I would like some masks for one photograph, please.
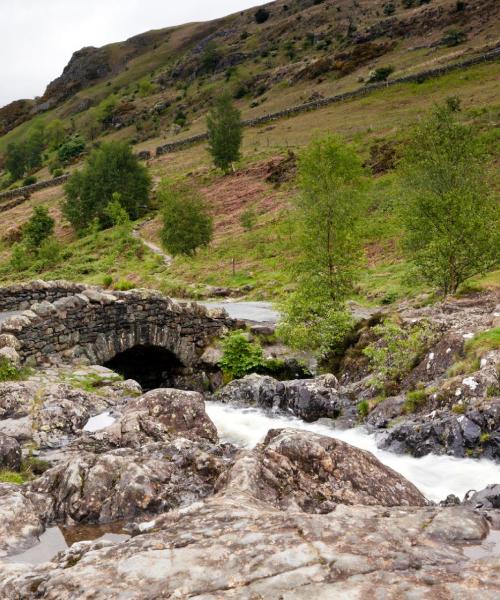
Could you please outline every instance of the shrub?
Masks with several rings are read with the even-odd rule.
[[[12,364],[8,359],[4,357],[0,357],[0,382],[11,381],[17,381],[25,379],[29,374],[29,370],[25,368],[19,368]]]
[[[423,389],[412,391],[407,393],[405,401],[403,405],[403,409],[405,413],[413,413],[427,401],[427,392]]]
[[[44,206],[36,206],[33,210],[32,216],[23,227],[23,240],[27,247],[35,251],[39,249],[42,243],[54,233],[55,220],[50,216],[46,207]]]
[[[25,244],[21,243],[15,243],[12,247],[10,261],[10,265],[13,270],[17,272],[21,272],[27,270],[31,266],[32,262],[32,257],[27,249]]]
[[[240,217],[240,223],[244,230],[248,231],[252,230],[255,226],[257,221],[257,215],[253,207],[249,207],[243,211]]]
[[[26,177],[23,181],[23,186],[29,186],[35,184],[37,181],[37,177],[33,175]]]
[[[467,36],[464,32],[460,30],[455,28],[450,28],[452,29],[447,30],[441,40],[441,44],[446,46],[451,47],[461,44],[467,40]]]
[[[113,281],[113,279],[111,275],[104,275],[102,279],[102,283],[103,287],[108,288],[112,285]]]
[[[368,359],[373,376],[372,383],[378,389],[383,389],[387,385],[400,382],[403,377],[415,366],[434,339],[434,334],[430,326],[425,323],[408,328],[403,328],[391,320],[387,320],[373,328],[374,333],[378,336],[377,340],[364,348],[363,353]]]
[[[51,236],[46,239],[41,243],[37,253],[37,257],[40,265],[43,268],[52,267],[60,262],[62,249],[61,245],[55,237]]]
[[[364,399],[366,400],[363,400],[357,404],[357,409],[358,415],[362,418],[363,418],[367,417],[370,411],[370,406],[368,400]]]
[[[396,10],[394,3],[390,2],[389,2],[384,5],[383,10],[384,15],[389,16],[394,14]]]
[[[64,173],[63,169],[59,167],[57,168],[55,168],[52,172],[52,176],[55,178],[61,177]]]
[[[85,150],[85,141],[79,135],[75,135],[59,147],[57,155],[59,160],[62,164],[67,164],[77,157],[81,155]]]
[[[261,346],[255,343],[249,342],[243,331],[238,331],[230,334],[222,341],[223,356],[219,364],[224,373],[232,378],[240,378],[261,368],[265,363]]]
[[[242,141],[242,133],[241,116],[240,112],[233,104],[229,95],[223,94],[216,99],[214,105],[207,118],[207,123],[209,142],[209,151],[213,159],[214,165],[227,172],[233,163],[240,159],[240,149]]]
[[[151,183],[151,179],[147,168],[139,162],[129,146],[123,142],[110,142],[104,143],[90,154],[83,169],[74,173],[65,186],[66,197],[62,207],[62,213],[79,233],[90,226],[96,218],[101,228],[109,227],[113,223],[106,211],[109,203],[115,198],[114,194],[119,194],[119,201],[131,220],[137,219],[147,210]]]
[[[124,279],[120,279],[114,286],[114,289],[120,291],[127,291],[135,288],[136,286],[134,283]]]
[[[390,75],[394,72],[394,68],[391,66],[386,66],[384,67],[377,67],[374,71],[370,72],[367,82],[370,83],[386,81]]]
[[[203,70],[209,73],[215,71],[216,68],[221,60],[222,56],[217,46],[213,40],[210,40],[205,46],[201,59]]]
[[[264,8],[259,8],[256,12],[254,16],[255,17],[255,21],[259,24],[261,24],[265,22],[269,19],[270,15],[270,12]]]
[[[161,233],[161,241],[166,250],[173,255],[182,255],[193,256],[199,247],[207,246],[211,241],[213,233],[212,219],[200,194],[186,185],[179,185],[175,186],[165,180],[162,185],[158,194],[159,199],[163,207],[163,227]]]

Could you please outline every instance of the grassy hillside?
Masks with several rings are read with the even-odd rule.
[[[170,268],[138,240],[110,229],[77,239],[58,211],[64,189],[54,188],[33,194],[29,201],[3,213],[0,247],[0,283],[37,277],[79,280],[122,287],[130,285],[156,287],[172,294],[188,296],[206,293],[207,286],[228,286],[255,298],[273,298],[287,293],[289,283],[286,268],[296,251],[290,219],[291,201],[296,192],[293,173],[279,186],[267,179],[289,150],[297,151],[318,134],[336,132],[355,144],[369,167],[377,157],[377,147],[403,148],[410,128],[435,103],[456,95],[462,100],[462,119],[476,127],[498,163],[499,65],[493,61],[416,84],[397,85],[351,100],[245,131],[242,161],[234,175],[224,176],[212,168],[204,144],[147,161],[155,182],[164,177],[187,177],[206,197],[216,225],[213,243],[193,258],[177,258]],[[113,57],[113,75],[77,92],[51,110],[19,126],[0,138],[0,151],[12,140],[20,139],[37,122],[60,118],[85,134],[85,120],[110,91],[119,97],[117,107],[129,102],[146,111],[162,100],[171,102],[152,130],[134,124],[101,129],[98,139],[125,138],[137,142],[136,149],[153,149],[161,143],[205,130],[205,112],[223,80],[231,89],[257,75],[269,87],[256,97],[248,94],[236,100],[246,118],[305,101],[313,94],[329,95],[361,86],[373,67],[392,64],[397,75],[456,60],[493,45],[496,3],[467,2],[466,20],[456,9],[456,3],[443,0],[405,9],[398,2],[394,16],[384,16],[384,2],[320,2],[272,3],[268,21],[257,25],[252,10],[209,24],[194,24],[146,35],[132,59],[122,62],[132,42],[114,45],[106,50]],[[400,192],[392,170],[373,174],[369,208],[361,228],[366,261],[356,293],[363,302],[387,302],[426,290],[410,278],[398,243],[400,229],[392,208]],[[58,259],[15,269],[10,262],[12,246],[20,227],[36,204],[46,205],[57,221],[57,236],[64,246]],[[196,73],[207,41],[216,40],[221,52],[227,56],[243,49],[247,58],[227,74],[228,68]],[[312,79],[293,75],[325,58],[331,59],[343,53],[348,56],[332,62],[356,63],[343,71],[336,67]],[[135,224],[136,235],[159,245],[160,217],[154,209],[142,223]],[[455,21],[467,29],[468,41],[452,48],[436,44]],[[372,34],[385,53],[372,59],[360,59],[355,49],[374,42],[358,40]],[[256,227],[246,232],[240,224],[240,214],[250,206],[258,215]],[[187,123],[174,135],[171,122],[181,109],[187,117]],[[91,97],[94,106],[71,116],[71,105]],[[474,284],[493,287],[500,283],[496,272]],[[357,29],[347,39],[345,27],[356,16]],[[378,35],[389,18],[393,25],[388,34]],[[148,79],[154,86],[140,85],[145,73],[156,73]],[[50,176],[46,166],[36,174],[41,179]],[[291,59],[290,40],[294,42],[295,54]],[[179,72],[175,85],[168,78]],[[329,37],[333,40],[325,46],[319,43]]]

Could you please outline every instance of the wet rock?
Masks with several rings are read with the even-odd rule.
[[[239,457],[234,466],[219,482],[219,488],[244,492],[283,510],[298,509],[307,512],[327,513],[333,511],[337,504],[354,504],[392,506],[401,505],[424,506],[427,502],[417,488],[391,469],[381,464],[372,454],[335,439],[293,429],[270,430],[264,442],[254,450]]]
[[[55,561],[34,568],[28,573],[10,573],[0,581],[0,596],[15,599],[71,600],[85,597],[97,600],[127,598],[142,600],[154,598],[197,598],[205,600],[275,600],[279,598],[290,600],[328,600],[335,598],[418,598],[427,600],[445,598],[495,600],[498,596],[498,560],[471,561],[463,555],[461,545],[466,541],[480,541],[484,533],[484,519],[470,511],[436,508],[397,508],[338,506],[334,515],[314,515],[292,510],[283,512],[243,494],[229,496],[219,496],[161,516],[144,526],[141,534],[123,543],[103,546],[100,542],[80,546],[69,561],[71,550],[60,554]],[[433,524],[447,510],[450,514]]]
[[[469,505],[475,508],[490,509],[500,509],[500,484],[492,484],[481,490],[474,493],[465,500],[465,504]]]
[[[21,459],[22,455],[20,446],[16,439],[0,433],[0,469],[5,469],[13,471],[19,471],[21,464]]]
[[[138,449],[122,448],[103,454],[98,454],[82,451],[66,461],[47,471],[38,479],[30,484],[30,490],[51,499],[51,519],[69,524],[86,522],[93,523],[103,523],[149,513],[163,512],[176,507],[192,503],[211,494],[217,479],[230,462],[230,448],[227,457],[221,448],[212,445],[206,441],[196,442],[183,438],[179,438],[170,444],[147,444]]]
[[[216,393],[217,400],[226,403],[241,405],[255,405],[271,409],[277,409],[292,413],[308,422],[316,421],[321,418],[337,418],[340,414],[345,400],[340,393],[337,379],[332,375],[303,380],[279,381],[270,377],[253,374],[232,382]]]
[[[129,402],[124,410],[122,415],[115,423],[103,430],[90,434],[84,434],[81,439],[77,440],[74,447],[103,451],[111,448],[126,447],[139,448],[145,443],[156,441],[168,441],[177,437],[183,437],[195,440],[207,440],[214,443],[218,441],[217,429],[205,412],[205,406],[203,397],[200,393],[166,388],[151,391],[140,397]]]
[[[7,484],[0,484],[0,557],[18,552],[35,544],[38,536],[44,530],[44,523],[47,513],[47,499],[43,496],[31,493],[22,486]]]

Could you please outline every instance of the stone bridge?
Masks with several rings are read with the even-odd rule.
[[[110,293],[101,289],[60,282],[34,282],[30,284],[0,289],[0,311],[4,311],[4,319],[0,321],[0,354],[15,363],[36,367],[63,364],[96,364],[109,366],[127,377],[136,379],[147,389],[164,386],[186,387],[192,389],[215,386],[220,375],[216,366],[207,358],[211,353],[207,351],[214,339],[223,335],[236,324],[224,311],[207,309],[195,303],[179,303],[156,292],[144,290]]]

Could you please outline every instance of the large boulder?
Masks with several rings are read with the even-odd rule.
[[[393,506],[426,506],[426,500],[416,487],[391,469],[381,464],[371,453],[356,448],[337,439],[292,429],[270,430],[265,441],[253,451],[243,453],[229,472],[219,480],[218,488],[230,491],[244,492],[283,510],[297,509],[307,512],[326,513],[335,510],[336,504],[347,504]]]
[[[491,484],[482,490],[475,492],[465,500],[465,504],[469,505],[475,508],[482,509],[500,509],[500,484]]]
[[[17,440],[9,436],[0,433],[0,470],[4,469],[12,471],[18,471],[20,468],[22,455],[21,448]]]
[[[321,418],[335,418],[339,416],[346,400],[340,393],[337,379],[332,374],[312,379],[284,381],[279,381],[271,377],[252,374],[241,379],[233,381],[216,393],[216,399],[224,403],[240,405],[252,405],[272,409],[277,409],[289,412],[309,422],[315,421]]]
[[[78,598],[147,600],[154,598],[195,598],[201,600],[278,600],[318,600],[366,598],[497,600],[499,586],[498,559],[469,560],[461,550],[464,542],[479,544],[487,531],[485,520],[474,512],[461,507],[448,509],[429,507],[394,508],[351,506],[338,506],[333,516],[279,510],[242,494],[230,497],[220,496],[168,513],[142,525],[140,534],[120,544],[82,543],[59,555],[51,562],[30,569],[26,572],[6,571],[0,579],[0,597],[12,599],[74,600]]]
[[[150,442],[164,442],[180,437],[196,440],[207,440],[214,443],[218,441],[217,429],[205,412],[204,398],[200,393],[166,388],[153,390],[136,399],[129,402],[118,420],[107,428],[97,432],[85,435],[77,441],[75,447],[101,451],[112,448],[128,447],[139,448],[144,444]]]
[[[162,512],[191,503],[207,496],[213,492],[216,481],[231,459],[221,449],[207,442],[195,442],[181,437],[170,444],[147,444],[138,449],[123,448],[100,454],[81,452],[46,472],[30,485],[30,489],[51,499],[51,519],[69,524],[85,522],[90,523],[103,523],[150,513]]]

